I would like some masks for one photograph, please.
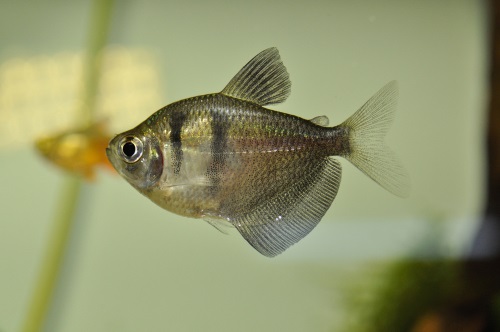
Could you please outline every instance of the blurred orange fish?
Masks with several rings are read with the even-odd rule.
[[[35,145],[40,154],[54,164],[63,169],[70,172],[84,177],[85,180],[90,181],[95,180],[96,166],[104,166],[114,172],[113,168],[109,162],[106,156],[105,150],[111,138],[104,122],[97,122],[87,127],[81,128],[76,128],[61,132],[49,137],[44,137],[36,140]]]

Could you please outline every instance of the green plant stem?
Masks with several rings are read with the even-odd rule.
[[[80,117],[83,124],[91,125],[94,119],[97,93],[99,80],[101,71],[102,51],[106,44],[113,6],[113,0],[94,0],[92,18],[88,40],[88,45],[86,61],[83,68],[85,68],[84,75],[84,83],[82,100],[84,101]]]
[[[66,244],[68,239],[78,202],[81,186],[81,180],[72,176],[67,176],[64,180],[62,187],[58,210],[52,228],[54,230],[50,237],[47,250],[37,282],[25,324],[22,331],[28,332],[35,331],[40,331],[49,307],[51,296],[55,288],[58,274],[64,255]]]
[[[71,175],[67,175],[61,189],[61,195],[53,226],[53,232],[49,238],[47,251],[43,260],[40,273],[38,277],[22,331],[27,332],[34,332],[42,330],[45,318],[51,303],[52,296],[56,287],[60,268],[63,262],[64,256],[78,204],[81,188],[81,179]],[[100,71],[102,51],[106,43],[113,4],[113,0],[94,0],[93,9],[88,42],[87,55],[84,65],[84,84],[82,88],[83,105],[77,121],[78,126],[93,124]]]

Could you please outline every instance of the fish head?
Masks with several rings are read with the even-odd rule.
[[[141,191],[147,190],[158,182],[163,172],[163,156],[159,141],[151,131],[143,130],[139,127],[118,135],[111,140],[106,150],[106,154],[110,162],[119,174],[129,182],[133,186]]]

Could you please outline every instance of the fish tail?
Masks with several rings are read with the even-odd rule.
[[[410,187],[408,173],[397,157],[384,142],[384,138],[393,121],[396,108],[398,92],[397,81],[392,81],[387,84],[372,97],[357,111],[343,123],[338,127],[343,127],[347,135],[348,143],[346,151],[342,156],[348,160],[364,173],[380,185],[390,192],[400,197],[404,197],[408,196]]]

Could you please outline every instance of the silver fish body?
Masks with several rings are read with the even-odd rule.
[[[382,89],[348,120],[336,127],[327,127],[328,118],[322,116],[309,120],[264,108],[265,105],[282,102],[289,96],[291,84],[285,68],[275,47],[262,52],[249,62],[221,92],[189,98],[165,106],[135,128],[117,136],[111,141],[107,150],[108,158],[119,173],[140,192],[163,208],[180,215],[205,219],[215,226],[222,222],[228,223],[235,227],[252,246],[266,256],[275,256],[308,234],[322,218],[335,198],[341,179],[341,165],[332,155],[346,158],[384,187],[397,195],[404,196],[407,192],[407,174],[381,140],[390,125],[395,108],[396,84],[392,82]]]

